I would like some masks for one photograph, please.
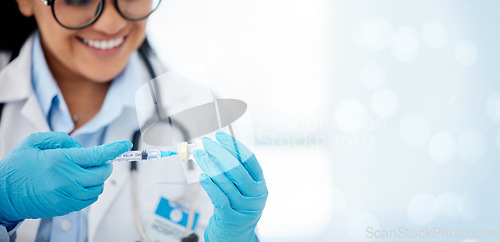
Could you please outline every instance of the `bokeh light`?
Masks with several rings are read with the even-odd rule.
[[[469,192],[465,192],[460,195],[459,204],[460,217],[465,220],[473,220],[477,219],[478,214],[478,208],[476,207],[474,199],[477,199],[477,197],[473,197],[475,196]]]
[[[347,225],[347,231],[351,239],[355,241],[368,241],[369,239],[365,236],[367,228],[370,227],[376,230],[380,229],[380,223],[378,219],[372,214],[368,213],[358,213],[353,216],[349,221]]]
[[[486,109],[487,113],[491,120],[495,121],[496,122],[500,122],[500,92],[493,92],[488,98],[486,104]]]
[[[366,109],[364,105],[359,100],[353,99],[348,99],[339,103],[335,109],[335,119],[338,129],[344,132],[349,133],[355,133],[360,131],[363,129],[365,121],[367,117]]]
[[[362,86],[367,89],[371,90],[376,89],[383,87],[386,82],[387,76],[386,71],[384,66],[377,62],[369,62],[365,64],[364,64],[361,69],[360,71],[359,78]]]
[[[395,59],[401,62],[408,62],[412,61],[416,59],[418,55],[420,43],[419,36],[417,31],[409,27],[401,27],[396,30],[394,34],[393,41],[393,45],[392,43],[391,50],[392,54]]]
[[[404,116],[401,121],[399,127],[399,131],[402,142],[411,147],[418,147],[424,145],[427,141],[430,135],[430,124],[429,120],[425,116],[421,114],[416,112],[412,112]]]
[[[430,194],[426,193],[420,193],[412,197],[408,204],[408,218],[413,224],[423,226],[428,224],[433,221],[436,216],[437,212],[437,208],[434,202],[434,196]]]
[[[468,40],[460,40],[455,46],[455,56],[458,63],[463,66],[468,67],[474,66],[478,60],[479,55],[477,46],[475,44]]]
[[[448,41],[448,33],[446,28],[442,23],[434,21],[432,21],[424,24],[422,28],[422,37],[423,41],[428,47],[436,49],[445,47],[447,45]]]
[[[458,154],[464,161],[469,162],[474,162],[481,158],[485,151],[485,145],[486,145],[484,136],[479,130],[471,128],[463,131],[458,140],[457,146],[458,148]]]
[[[392,27],[391,23],[383,19],[378,18],[374,19],[367,20],[362,26],[361,33],[361,37],[365,45],[369,48],[376,50],[383,50],[389,48],[392,42],[393,27]]]
[[[437,209],[437,215],[444,218],[452,220],[454,220],[458,218],[460,214],[460,199],[458,194],[451,192],[444,192],[446,193],[439,194],[435,200],[434,201],[434,205]]]
[[[376,91],[372,96],[371,99],[371,105],[375,114],[381,117],[386,118],[387,118],[393,115],[396,111],[398,107],[398,99],[394,93],[390,90],[386,89]]]
[[[438,163],[443,163],[450,162],[454,156],[456,152],[456,143],[455,139],[452,134],[445,132],[440,132],[432,136],[429,143],[429,152],[432,159]]]

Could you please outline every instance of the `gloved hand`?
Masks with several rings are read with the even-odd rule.
[[[99,195],[103,192],[104,182],[110,175],[112,171],[112,165],[109,161],[132,148],[132,144],[126,140],[90,148],[84,148],[66,133],[60,132],[33,133],[19,143],[0,163],[0,224],[6,224],[29,218],[46,218],[64,215],[84,208],[97,201]]]
[[[268,194],[267,188],[263,174],[262,169],[255,156],[247,147],[226,133],[220,131],[216,133],[216,139],[220,144],[208,138],[203,138],[203,144],[205,151],[199,150],[195,150],[194,154],[196,161],[204,173],[200,175],[200,182],[210,198],[214,206],[214,212],[205,231],[205,241],[256,241],[255,228],[262,214]]]

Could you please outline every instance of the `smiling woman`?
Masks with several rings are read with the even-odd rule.
[[[13,41],[0,41],[0,110],[2,114],[0,122],[0,241],[37,241],[192,241],[197,241],[199,234],[211,241],[245,241],[256,240],[255,228],[264,208],[267,197],[267,189],[260,166],[254,154],[228,134],[218,133],[215,140],[204,146],[203,162],[208,167],[223,165],[228,166],[214,178],[206,175],[203,184],[188,184],[179,157],[173,156],[145,164],[135,163],[111,163],[111,161],[131,148],[149,150],[153,146],[142,139],[136,113],[142,107],[132,98],[141,85],[147,83],[164,69],[148,46],[145,30],[148,17],[157,7],[161,0],[15,0],[1,1],[1,16],[6,24],[0,26],[0,33]],[[176,92],[164,104],[169,111],[194,106],[197,102],[197,94],[206,92],[206,87],[182,78],[178,78],[169,82],[168,88]],[[191,141],[185,138],[155,134],[160,139]],[[243,189],[246,199],[251,198],[259,203],[241,203]],[[151,225],[144,230],[141,218],[142,213]],[[160,222],[169,228],[160,231],[154,226]],[[158,185],[166,176],[173,184]],[[155,100],[166,94],[154,91]],[[174,216],[159,211],[176,211]],[[240,205],[231,207],[228,203]]]
[[[145,34],[146,18],[156,7],[149,7],[149,11],[143,11],[142,18],[137,18],[138,14],[126,13],[136,17],[133,21],[127,19],[124,11],[119,10],[118,6],[124,6],[127,10],[130,6],[117,5],[120,1],[100,1],[93,0],[85,2],[80,1],[76,4],[69,0],[51,0],[46,2],[38,0],[18,0],[19,9],[24,16],[29,17],[34,16],[38,24],[41,43],[48,66],[59,86],[67,104],[72,117],[78,117],[74,129],[79,128],[97,114],[104,101],[111,80],[123,71],[130,57],[145,41]],[[141,2],[150,6],[151,1],[128,1],[132,2]],[[79,117],[84,112],[85,116]]]
[[[65,0],[51,1],[51,8],[39,0],[18,0],[19,8],[24,16],[34,16],[37,21],[41,37],[48,63],[57,80],[70,78],[57,78],[58,76],[65,77],[73,76],[79,79],[87,79],[96,83],[106,83],[123,70],[130,56],[141,44],[145,38],[146,19],[135,21],[129,21],[123,18],[115,8],[112,1],[90,1],[88,3],[97,2],[97,8],[101,10],[99,15],[93,16],[88,23],[80,23],[84,26],[93,23],[89,27],[76,30],[68,29],[66,25],[62,26],[63,23],[75,23],[83,18],[78,15],[66,15],[59,17],[59,12],[67,12],[69,4]],[[111,49],[104,49],[104,42],[117,40],[115,39],[124,39],[122,44]],[[95,7],[78,6],[79,12],[88,8],[95,15]],[[100,48],[86,44],[84,40],[96,42]],[[105,4],[99,8],[99,4]]]

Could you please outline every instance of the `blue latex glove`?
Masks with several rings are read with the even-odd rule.
[[[84,148],[75,140],[65,133],[61,132],[33,133],[19,143],[0,163],[0,223],[5,225],[14,222],[29,218],[46,218],[65,215],[71,212],[80,210],[97,201],[99,195],[103,192],[104,182],[110,175],[112,171],[112,164],[108,161],[129,150],[133,146],[127,140],[90,148]]]
[[[205,151],[199,150],[195,150],[194,154],[196,161],[204,173],[200,175],[200,182],[210,198],[214,206],[214,212],[205,231],[205,241],[256,241],[255,228],[262,214],[268,194],[267,188],[263,174],[262,169],[255,156],[247,147],[226,133],[220,131],[216,133],[216,139],[219,143],[207,138],[203,138],[203,144]]]

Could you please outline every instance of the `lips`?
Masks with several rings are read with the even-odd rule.
[[[83,43],[90,47],[100,50],[108,50],[113,49],[119,46],[124,42],[125,38],[125,36],[121,36],[123,37],[113,38],[115,39],[98,40],[83,38],[80,39]]]

